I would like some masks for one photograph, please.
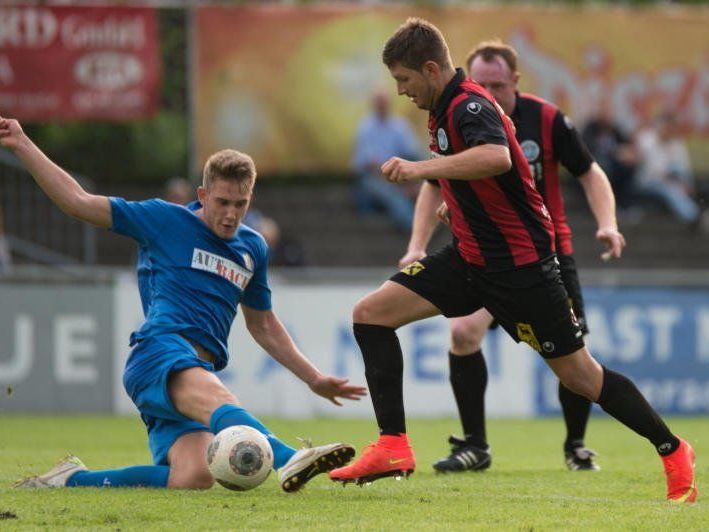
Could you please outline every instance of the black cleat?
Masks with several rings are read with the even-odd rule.
[[[565,461],[567,468],[571,471],[599,471],[601,467],[592,460],[597,455],[594,451],[583,446],[582,444],[571,449],[565,449]]]
[[[448,440],[451,445],[451,454],[445,458],[439,460],[433,464],[433,468],[438,472],[444,473],[468,471],[481,471],[489,468],[491,464],[492,459],[489,447],[484,449],[471,445],[465,440],[451,435]]]

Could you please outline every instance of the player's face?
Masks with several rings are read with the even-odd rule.
[[[396,82],[398,94],[407,96],[418,108],[426,110],[433,110],[435,102],[435,88],[425,68],[420,72],[397,64],[389,68],[391,74]]]
[[[198,187],[198,197],[202,205],[201,217],[210,229],[218,236],[224,239],[232,238],[248,209],[252,195],[253,183],[241,182],[216,178],[208,189]]]
[[[519,74],[511,72],[509,67],[502,57],[498,56],[494,56],[492,61],[486,62],[482,57],[478,56],[473,60],[469,66],[469,76],[489,91],[503,109],[507,115],[511,115],[515,107],[517,84],[519,78]]]

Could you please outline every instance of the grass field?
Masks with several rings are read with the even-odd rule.
[[[445,437],[458,429],[455,420],[412,420],[408,426],[417,456],[419,470],[408,480],[384,479],[365,487],[334,485],[324,475],[316,478],[299,494],[281,493],[273,473],[263,486],[249,492],[234,493],[217,486],[207,492],[173,492],[165,490],[114,489],[14,490],[10,483],[24,474],[46,470],[68,451],[76,453],[93,469],[150,462],[145,436],[138,418],[86,417],[32,417],[0,416],[0,530],[82,528],[113,530],[342,529],[471,529],[538,530],[542,529],[709,530],[709,504],[703,502],[702,479],[709,477],[709,420],[705,418],[670,418],[671,427],[693,444],[698,455],[699,503],[676,507],[664,502],[664,480],[661,464],[650,445],[607,417],[593,416],[586,442],[599,453],[600,473],[573,473],[565,470],[560,449],[564,430],[559,419],[525,421],[499,420],[489,422],[488,435],[493,447],[493,466],[488,472],[441,476],[434,474],[429,464],[447,452]],[[294,442],[296,436],[312,437],[316,444],[336,440],[350,441],[359,448],[376,434],[372,421],[334,420],[290,421],[266,418],[269,427],[287,441]]]

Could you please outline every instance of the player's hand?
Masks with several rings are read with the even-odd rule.
[[[596,239],[604,245],[606,250],[601,255],[601,259],[606,262],[612,259],[619,259],[626,244],[624,236],[616,229],[612,228],[600,228],[596,233]]]
[[[444,202],[436,209],[436,214],[439,220],[446,225],[450,225],[450,212],[446,203]]]
[[[427,252],[424,250],[410,250],[403,256],[402,256],[398,263],[398,267],[401,269],[425,257]]]
[[[343,406],[337,399],[345,399],[357,401],[362,397],[367,395],[367,387],[348,384],[349,379],[342,378],[326,375],[320,375],[314,382],[309,385],[313,392],[327,399],[334,404],[338,406]]]
[[[381,171],[387,180],[393,183],[403,183],[421,180],[419,169],[419,163],[405,160],[398,157],[392,157],[381,166]]]
[[[24,133],[18,121],[13,119],[0,117],[0,145],[11,150],[16,150],[25,137]]]

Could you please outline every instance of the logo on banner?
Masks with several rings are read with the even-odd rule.
[[[220,276],[227,280],[241,289],[244,290],[251,278],[253,273],[234,262],[218,255],[196,248],[193,252],[192,262],[191,266],[195,269],[209,272]]]
[[[448,139],[444,129],[440,127],[437,132],[437,138],[438,146],[441,151],[445,151],[448,149],[449,145]]]

